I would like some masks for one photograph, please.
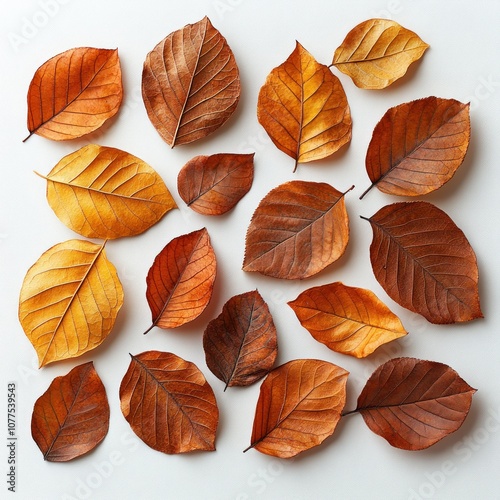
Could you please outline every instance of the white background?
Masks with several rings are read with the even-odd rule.
[[[500,3],[494,0],[448,1],[359,0],[355,1],[297,1],[203,0],[193,1],[143,0],[134,3],[121,0],[12,0],[4,2],[1,17],[1,220],[1,330],[0,441],[6,432],[6,392],[8,380],[18,384],[18,472],[16,496],[7,493],[7,447],[0,444],[0,497],[26,499],[327,499],[500,499],[500,309],[498,256],[500,93],[499,46]],[[279,364],[300,357],[325,359],[350,370],[347,409],[352,409],[365,380],[379,364],[394,356],[411,356],[443,362],[454,368],[477,391],[468,418],[457,432],[424,452],[403,452],[371,432],[358,414],[342,419],[333,437],[292,461],[273,459],[254,450],[242,453],[249,443],[259,386],[227,389],[206,368],[201,338],[207,322],[219,314],[223,305],[231,296],[258,288],[271,310],[279,333]],[[471,101],[472,137],[466,159],[452,180],[438,191],[423,198],[447,212],[466,235],[476,252],[480,273],[480,299],[485,318],[461,325],[435,326],[392,302],[374,279],[369,260],[371,228],[359,215],[369,217],[386,204],[401,200],[373,190],[361,201],[357,198],[369,184],[363,163],[373,128],[389,107],[428,95]],[[125,303],[113,332],[102,346],[82,357],[38,369],[35,354],[17,320],[18,293],[25,273],[44,251],[59,242],[78,237],[58,221],[45,200],[45,182],[32,172],[47,174],[59,159],[89,142],[121,148],[145,160],[160,173],[180,206],[143,235],[107,243],[107,255],[117,268],[125,290]],[[302,165],[293,173],[293,161],[274,147],[256,120],[257,94],[269,71],[289,57],[297,40],[321,62],[329,66],[335,49],[354,25],[373,17],[390,17],[419,34],[431,47],[420,62],[413,65],[404,78],[384,91],[363,91],[335,69],[349,98],[353,120],[352,143],[330,159]],[[207,15],[227,39],[237,59],[242,79],[242,97],[236,113],[225,126],[204,141],[169,149],[148,120],[140,93],[142,65],[147,53],[168,34]],[[325,181],[343,192],[353,184],[357,187],[346,196],[352,236],[345,255],[327,270],[304,282],[287,282],[241,271],[246,228],[257,203],[271,188],[291,179]],[[215,452],[170,456],[151,450],[133,435],[119,408],[118,389],[132,354],[152,349],[170,351],[198,365],[216,393],[221,416]],[[60,144],[35,136],[26,141],[26,92],[34,72],[47,59],[67,49],[82,46],[119,48],[126,96],[119,114],[107,127],[85,139]],[[411,334],[362,360],[336,354],[314,340],[300,325],[287,303],[308,287],[335,281],[372,290],[398,315]],[[46,390],[52,379],[91,359],[106,386],[111,408],[110,431],[101,445],[85,457],[63,464],[45,463],[29,432],[33,402]],[[208,228],[218,260],[218,274],[212,301],[198,320],[177,330],[153,329],[146,337],[142,333],[152,321],[145,297],[145,276],[157,253],[173,238],[202,227]],[[255,181],[251,190],[232,212],[217,218],[199,216],[186,207],[176,192],[177,171],[193,156],[221,152],[255,152]]]

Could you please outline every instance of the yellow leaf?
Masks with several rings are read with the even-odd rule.
[[[370,19],[358,25],[350,31],[340,46],[336,49],[332,63],[342,72],[351,77],[357,87],[365,89],[383,89],[404,75],[411,63],[419,59],[429,46],[415,33],[403,27],[394,21],[386,19]]]
[[[50,205],[60,220],[71,229],[81,235],[90,238],[113,239],[121,237],[136,235],[143,232],[160,220],[167,212],[176,207],[175,201],[158,173],[142,160],[126,152],[113,148],[90,144],[63,158],[51,171],[47,177],[47,198]]]
[[[70,240],[56,245],[45,252],[28,271],[21,289],[19,303],[19,319],[27,336],[37,352],[40,367],[52,362],[79,356],[101,344],[111,331],[123,302],[123,291],[115,268],[106,258],[104,246],[81,240]]]

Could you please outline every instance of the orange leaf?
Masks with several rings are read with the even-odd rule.
[[[356,86],[365,89],[383,89],[404,75],[411,64],[422,57],[429,45],[422,41],[417,34],[403,27],[396,22],[388,19],[371,19],[361,23],[348,33],[341,46],[336,49],[332,63],[342,72],[351,77]]]
[[[478,270],[475,254],[464,234],[455,224],[446,213],[429,203],[423,202],[401,202],[384,207],[369,219],[373,232],[373,239],[370,248],[370,256],[373,270],[376,278],[390,297],[404,307],[422,315],[430,322],[437,324],[463,322],[482,317],[478,294]]]
[[[397,316],[369,290],[347,286],[339,282],[314,287],[304,291],[293,301],[289,302],[290,307],[294,310],[302,326],[308,330],[314,338],[334,351],[362,358],[370,354],[381,345],[403,336],[407,333]]]
[[[178,177],[178,190],[181,197],[194,211],[205,215],[221,215],[232,209],[238,202],[250,189],[253,181],[254,169],[253,162],[254,154],[231,154],[217,154],[209,156],[198,156],[189,161],[180,171]]]
[[[104,385],[95,370],[92,361],[73,368],[66,376],[56,377],[47,390],[35,403],[32,414],[31,427],[32,436],[43,454],[45,460],[55,462],[65,462],[78,457],[94,449],[106,436],[109,426],[110,410]]]
[[[173,239],[156,257],[146,279],[147,284],[146,297],[152,313],[153,324],[145,333],[155,326],[166,329],[180,326],[193,320],[201,314],[208,304],[210,300],[216,275],[216,259],[207,230],[204,228]]]
[[[451,178],[463,161],[469,145],[470,131],[469,105],[461,103],[453,99],[443,99],[435,97],[427,97],[391,108],[385,114],[375,128],[367,151],[366,166],[372,185],[361,197],[375,184],[379,190],[389,194],[411,196],[422,195],[438,189]]]
[[[262,383],[256,409],[250,447],[266,454],[282,458],[289,458],[320,444],[333,433],[339,420],[346,401],[346,385],[348,374],[346,370],[325,361],[309,359],[301,359],[288,362],[272,371]]]
[[[148,115],[152,123],[163,139],[172,147],[194,141],[205,137],[223,125],[233,113],[239,101],[240,87],[239,71],[233,54],[225,38],[212,25],[206,16],[201,21],[185,27],[170,34],[155,47],[146,57],[142,78],[142,94]]]
[[[28,89],[28,123],[29,137],[34,133],[49,139],[60,141],[77,138],[97,130],[107,120],[116,114],[122,102],[123,93],[120,64],[117,50],[82,47],[66,51],[50,59],[37,69]]]
[[[348,215],[345,208],[344,195],[328,184],[303,181],[291,181],[281,185],[269,192],[259,204],[253,215],[246,236],[246,246],[243,267],[243,271],[256,271],[269,276],[288,279],[303,279],[316,274],[335,261],[344,253],[349,237]]]
[[[396,358],[385,363],[373,373],[367,382],[358,399],[356,411],[360,412],[369,428],[375,433],[383,437],[393,446],[406,450],[422,450],[434,444],[459,428],[467,416],[472,402],[472,395],[477,391],[471,387],[451,368],[445,364],[411,358]]]
[[[232,297],[224,306],[221,314],[207,325],[203,338],[203,342],[207,365],[214,375],[226,383],[226,387],[231,386],[247,386],[262,378],[271,370],[277,355],[277,335],[273,320],[267,305],[257,290]]]
[[[148,351],[135,356],[131,355],[131,363],[121,383],[119,393],[122,413],[137,436],[151,448],[169,454],[185,453],[196,450],[215,451],[215,436],[218,423],[219,413],[214,393],[200,370],[192,363],[184,360],[174,354],[155,351]]]
[[[258,120],[265,129],[276,146],[295,160],[296,164],[321,159],[331,155],[351,140],[351,124],[350,110],[346,96],[340,81],[326,66],[319,63],[297,41],[295,49],[285,62],[271,71],[259,93],[257,109]]]

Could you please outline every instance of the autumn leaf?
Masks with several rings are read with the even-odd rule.
[[[384,363],[371,375],[358,399],[356,411],[360,413],[370,429],[388,441],[392,446],[406,450],[422,450],[434,444],[459,428],[467,417],[472,401],[472,395],[477,391],[460,378],[457,372],[445,364],[411,358],[396,358]]]
[[[206,215],[221,215],[231,210],[250,189],[253,181],[254,172],[253,159],[255,154],[237,154],[224,153],[208,156],[198,156],[190,160],[180,171],[178,177],[178,188],[179,194],[185,203],[198,213]]]
[[[479,303],[478,288],[478,270],[475,254],[464,234],[455,224],[446,213],[428,202],[401,202],[384,207],[369,219],[373,232],[373,239],[370,248],[370,258],[375,277],[390,297],[402,306],[423,316],[429,321],[436,324],[462,322],[482,317]]]
[[[148,273],[146,280],[147,285],[146,296],[152,315],[152,325],[145,333],[157,326],[164,329],[177,327],[195,319],[203,312],[210,300],[216,275],[216,259],[207,230],[204,228],[173,239],[156,257]]]
[[[352,124],[349,105],[340,80],[324,65],[317,62],[312,55],[297,42],[294,50],[285,62],[271,71],[259,93],[257,108],[258,119],[276,146],[282,151],[296,160],[295,169],[298,164],[328,157],[350,141]]]
[[[240,84],[239,71],[233,54],[226,40],[217,29],[213,27],[209,19],[206,17],[197,23],[188,25],[170,34],[157,45],[147,56],[144,65],[142,77],[142,93],[148,116],[161,137],[171,146],[189,143],[207,136],[224,124],[234,112],[238,103],[240,94]]]
[[[121,72],[118,50],[82,47],[68,50],[51,58],[37,69],[29,87],[27,99],[28,103],[28,129],[31,135],[36,134],[46,138],[59,141],[77,138],[95,131],[107,120],[116,114],[122,102],[123,92]]]
[[[32,437],[40,449],[45,460],[53,462],[65,462],[78,457],[94,449],[106,436],[109,428],[110,410],[106,393],[104,386],[91,361],[73,368],[68,374],[54,379],[45,393],[36,400],[33,410],[31,424]]]
[[[58,244],[47,250],[27,272],[22,285],[19,301],[19,320],[28,338],[37,352],[40,367],[53,362],[82,355],[100,345],[112,330],[118,313],[123,303],[123,290],[115,269],[106,256],[104,246],[81,240],[71,240]]]
[[[342,72],[350,76],[357,87],[365,89],[383,89],[404,75],[411,64],[421,58],[428,46],[417,34],[403,27],[396,22],[388,19],[371,19],[361,23],[350,31],[340,46],[336,49],[332,63]]]
[[[218,424],[219,413],[214,393],[200,370],[193,364],[171,353],[149,351],[136,355],[131,355],[131,362],[120,386],[119,394],[122,413],[136,435],[151,448],[169,454],[187,453],[196,450],[215,451],[215,436]]]
[[[367,356],[380,346],[403,336],[407,333],[397,316],[369,290],[347,286],[340,282],[313,287],[304,291],[294,300],[288,303],[297,316],[302,326],[307,329],[314,338],[334,351],[362,358]]]
[[[277,332],[270,312],[260,293],[256,290],[235,296],[228,300],[223,307],[222,313],[208,324],[203,337],[203,343],[207,365],[211,372],[228,386],[248,386],[265,376],[273,367],[277,354]]]
[[[167,212],[176,207],[175,202],[159,174],[146,163],[133,155],[115,148],[90,144],[64,157],[58,163],[47,176],[47,197],[49,204],[59,219],[68,227],[79,234],[89,238],[112,239],[139,234],[148,229],[162,218]]]
[[[361,197],[375,185],[384,193],[396,195],[413,196],[426,194],[439,188],[451,178],[462,163],[468,148],[470,136],[470,127],[469,104],[464,104],[452,99],[443,99],[432,96],[399,105],[388,110],[374,129],[372,138],[369,145],[366,158],[366,170],[373,184]]]
[[[333,433],[339,420],[346,401],[346,384],[348,375],[347,371],[329,362],[311,359],[299,359],[287,363],[273,370],[262,383],[255,413],[250,447],[263,453],[281,458],[289,458],[320,444]]]
[[[269,276],[288,279],[302,279],[314,275],[341,257],[345,250],[349,237],[348,215],[345,208],[344,195],[328,184],[305,181],[290,181],[279,186],[268,193],[259,204],[253,215],[246,236],[246,241],[243,271],[256,271]]]

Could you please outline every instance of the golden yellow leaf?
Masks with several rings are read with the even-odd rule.
[[[47,250],[27,272],[21,289],[19,303],[19,320],[27,336],[37,352],[40,367],[52,362],[79,356],[101,344],[111,331],[123,302],[123,290],[115,269],[105,255],[104,244],[99,245],[83,240],[71,240],[58,244]]]
[[[332,63],[342,72],[350,76],[356,86],[365,89],[383,89],[404,75],[411,64],[420,58],[429,46],[415,33],[403,27],[396,22],[388,19],[370,19],[358,25],[350,31],[340,46],[336,49]]]

